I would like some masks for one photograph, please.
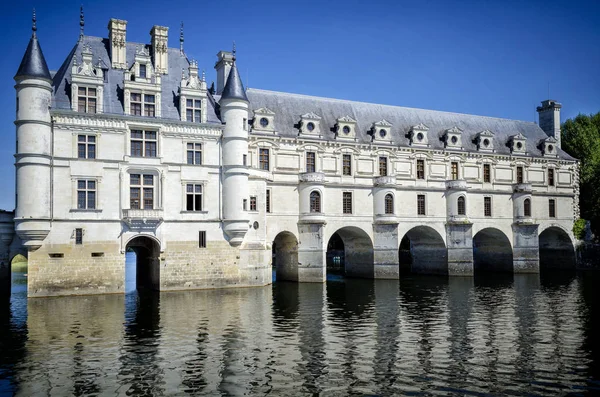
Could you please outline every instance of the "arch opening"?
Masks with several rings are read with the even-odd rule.
[[[513,272],[513,254],[511,245],[507,236],[500,230],[493,228],[486,228],[479,231],[473,238],[473,250],[474,272]]]
[[[328,241],[326,257],[327,270],[328,274],[339,274],[349,277],[370,278],[374,278],[374,258],[373,245],[371,239],[367,233],[358,227],[343,227],[335,232]]]
[[[279,233],[274,239],[272,247],[272,265],[275,270],[275,276],[277,281],[298,281],[298,241],[294,234],[290,232],[285,231]]]
[[[125,278],[126,292],[143,289],[150,290],[160,290],[160,247],[159,243],[150,237],[143,236],[139,236],[132,239],[127,243],[126,250],[126,276]]]
[[[418,226],[409,230],[402,239],[399,248],[399,263],[401,271],[410,271],[415,273],[448,275],[447,250],[444,241],[440,234],[434,229],[428,226]]]
[[[569,236],[565,231],[558,227],[551,227],[544,230],[539,237],[539,248],[540,270],[574,270],[576,265],[575,252],[574,247]]]

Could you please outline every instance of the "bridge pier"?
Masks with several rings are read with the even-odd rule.
[[[298,223],[299,234],[298,255],[298,282],[319,282],[321,283],[326,281],[326,249],[324,239],[324,223]]]
[[[513,245],[513,273],[539,273],[540,266],[539,259],[539,249],[538,228],[538,224],[513,224],[513,234],[514,238]]]
[[[393,224],[374,224],[374,256],[374,274],[373,278],[378,279],[399,279],[399,255],[398,248],[400,243],[398,235],[398,223]]]
[[[447,258],[448,264],[448,276],[473,276],[474,272],[473,253],[472,228],[472,224],[468,223],[449,223],[446,224],[447,239],[447,248],[448,254]]]
[[[14,212],[0,211],[0,299],[9,298],[11,291],[11,278],[10,247],[14,234]]]

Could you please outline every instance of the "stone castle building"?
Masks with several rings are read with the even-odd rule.
[[[563,266],[574,259],[572,225],[578,214],[578,164],[560,145],[560,103],[546,99],[538,109],[540,123],[357,102],[254,89],[244,89],[236,65],[235,51],[217,53],[215,88],[209,88],[197,61],[187,58],[181,31],[179,48],[168,48],[168,27],[152,26],[149,43],[129,42],[126,20],[110,19],[107,38],[87,36],[82,33],[60,67],[50,72],[34,31],[16,75],[16,213],[1,213],[4,267],[17,252],[28,256],[28,292],[30,296],[124,292],[125,254],[130,249],[137,253],[137,285],[163,290],[263,285],[272,283],[272,263],[278,278],[303,282],[324,282],[328,268],[341,268],[349,277],[398,278],[402,266],[418,272],[468,276],[481,269],[539,273],[540,266]]]

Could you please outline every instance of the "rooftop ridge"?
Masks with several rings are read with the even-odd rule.
[[[369,102],[359,101],[337,98],[325,97],[303,94],[254,88],[247,88],[247,93],[252,91],[260,93],[264,93],[281,94],[289,96],[298,97],[309,99],[317,99],[331,102],[346,103],[352,103],[366,105],[373,105],[386,107],[396,109],[414,110],[441,113],[451,115],[455,115],[476,117],[494,120],[502,120],[537,125],[537,123],[529,121],[490,116],[481,115],[466,113],[454,112],[432,109],[417,108]]]

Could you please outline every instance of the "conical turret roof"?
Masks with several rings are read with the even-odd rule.
[[[221,96],[221,99],[236,99],[243,100],[249,102],[247,97],[241,80],[236,66],[235,59],[234,60],[229,75]]]
[[[51,76],[36,35],[35,15],[34,13],[33,26],[33,33],[16,75],[14,77],[15,79],[27,77],[34,78],[39,78],[51,80]]]

